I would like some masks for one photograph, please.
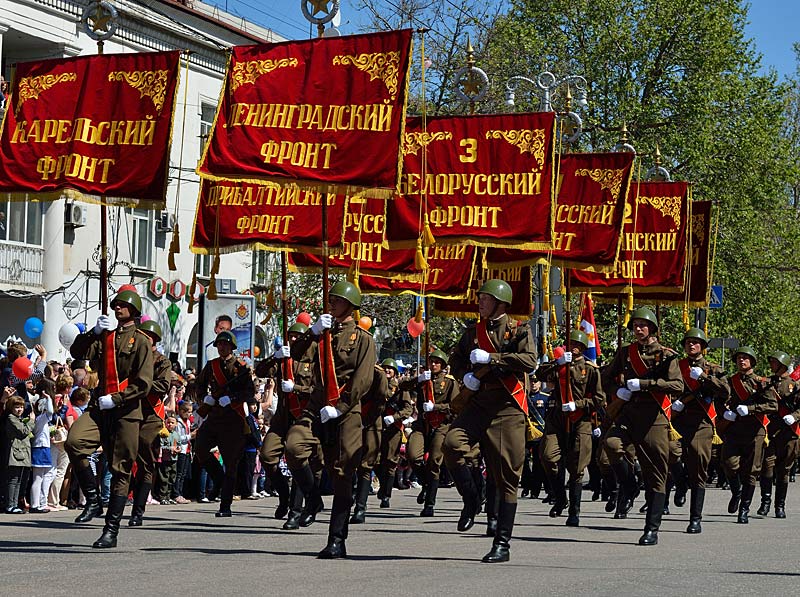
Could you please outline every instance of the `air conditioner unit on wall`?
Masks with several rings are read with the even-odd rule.
[[[73,227],[81,227],[87,225],[87,206],[71,202],[67,202],[65,205],[65,225]]]
[[[158,217],[156,220],[156,228],[158,232],[170,232],[174,229],[175,216],[167,210],[160,210],[158,213]]]

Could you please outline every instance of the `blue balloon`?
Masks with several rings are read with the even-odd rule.
[[[81,322],[77,323],[76,324],[81,333],[85,333],[86,331],[86,324]]]
[[[283,342],[282,337],[278,336],[274,339],[273,346],[275,350],[276,350],[282,347],[283,346]]]
[[[30,317],[25,321],[23,329],[24,332],[29,338],[34,339],[39,337],[43,329],[43,322],[37,317]]]

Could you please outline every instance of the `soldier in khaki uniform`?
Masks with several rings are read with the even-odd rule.
[[[381,364],[388,380],[388,389],[389,393],[384,412],[378,477],[380,482],[380,489],[378,495],[381,509],[390,507],[390,502],[397,465],[399,461],[404,429],[413,423],[412,417],[414,405],[409,389],[413,384],[408,381],[400,382],[397,362],[391,358],[386,358]]]
[[[684,333],[683,344],[687,356],[678,362],[683,384],[683,389],[678,397],[672,404],[673,422],[682,437],[683,460],[686,466],[690,491],[690,522],[685,532],[692,534],[700,533],[707,475],[712,453],[712,443],[715,431],[716,419],[716,405],[722,405],[727,402],[730,392],[725,374],[721,367],[706,360],[703,353],[707,345],[707,337],[703,330],[696,328],[691,328]]]
[[[361,424],[361,401],[372,385],[376,351],[372,336],[357,325],[353,318],[353,311],[361,305],[361,294],[353,284],[348,282],[336,282],[329,291],[329,313],[323,313],[308,332],[298,338],[291,347],[292,358],[299,359],[314,344],[318,345],[314,366],[311,401],[298,420],[289,430],[286,440],[286,455],[289,468],[305,494],[313,491],[313,475],[308,460],[322,442],[326,468],[333,483],[334,495],[327,545],[317,556],[322,559],[347,558],[346,543],[352,498],[352,477],[358,462],[362,443]]]
[[[761,474],[761,506],[757,513],[765,517],[769,512],[773,481],[775,482],[775,518],[785,518],[785,501],[788,489],[790,471],[800,452],[798,445],[798,435],[800,435],[800,426],[797,422],[800,417],[800,402],[796,396],[800,391],[796,383],[788,373],[788,367],[791,363],[790,355],[782,351],[777,351],[769,356],[769,364],[772,371],[771,383],[775,387],[778,397],[778,411],[771,416],[768,430],[770,439],[769,444],[764,450],[764,457]]]
[[[128,526],[142,526],[147,500],[153,485],[153,475],[156,461],[160,454],[159,432],[164,428],[165,410],[163,399],[169,391],[172,378],[172,367],[169,359],[159,352],[156,345],[162,338],[162,330],[157,322],[149,320],[139,324],[139,329],[149,337],[152,344],[154,373],[153,384],[142,406],[143,412],[143,419],[140,429],[137,471],[133,485],[133,502]]]
[[[603,385],[608,396],[615,395],[625,402],[606,438],[607,452],[618,483],[618,491],[624,493],[626,503],[630,504],[630,498],[637,490],[625,454],[627,444],[634,444],[648,493],[646,521],[643,534],[639,540],[639,545],[655,545],[658,541],[658,533],[666,500],[666,483],[670,445],[669,436],[671,394],[676,394],[684,388],[674,351],[661,345],[657,340],[658,322],[654,314],[648,308],[638,308],[631,313],[630,327],[637,341],[617,350],[614,359],[602,372]]]
[[[583,353],[588,345],[588,336],[580,330],[571,330],[570,335],[570,350],[554,361],[542,364],[537,371],[537,378],[548,383],[554,388],[553,395],[561,405],[549,411],[545,424],[544,436],[540,444],[541,459],[553,491],[555,501],[550,512],[550,517],[559,517],[567,503],[567,497],[563,483],[559,479],[559,468],[565,468],[569,473],[569,515],[566,522],[566,526],[578,526],[583,474],[591,459],[592,453],[592,415],[605,406],[605,399],[596,365],[585,359]],[[568,386],[566,372],[567,366],[570,374]]]
[[[778,411],[778,398],[772,385],[764,378],[757,376],[753,370],[757,361],[756,353],[751,347],[743,346],[733,355],[738,371],[727,379],[732,393],[723,416],[728,423],[722,434],[723,440],[722,461],[732,494],[727,511],[732,514],[738,512],[737,522],[743,524],[749,523],[749,510],[761,470],[768,415]]]
[[[372,480],[372,472],[379,458],[381,432],[383,424],[383,412],[389,392],[389,381],[382,366],[376,364],[373,370],[373,382],[368,392],[361,401],[362,435],[362,446],[361,461],[357,468],[357,484],[355,494],[355,505],[353,515],[350,520],[350,524],[361,524],[365,522],[366,507]]]
[[[214,481],[215,486],[220,488],[220,505],[215,517],[230,517],[238,464],[242,457],[246,442],[246,436],[250,431],[246,419],[247,403],[255,401],[255,389],[251,370],[243,361],[236,359],[233,353],[237,346],[236,337],[232,332],[226,330],[219,333],[213,342],[220,356],[206,363],[196,380],[198,395],[206,394],[197,413],[206,418],[198,429],[195,440],[195,452],[199,466],[205,466]],[[209,451],[217,445],[224,464],[224,469]]]
[[[452,424],[445,441],[444,450],[448,468],[465,503],[457,526],[462,533],[472,527],[478,507],[478,495],[474,480],[464,459],[478,440],[488,470],[501,499],[498,509],[497,529],[494,536],[492,549],[483,558],[484,563],[509,561],[509,543],[512,533],[517,506],[517,492],[525,456],[527,400],[525,386],[528,374],[537,367],[535,343],[529,325],[512,320],[506,313],[512,301],[512,289],[504,280],[487,280],[478,291],[479,322],[465,331],[453,352],[450,361],[453,373],[474,395]]]
[[[135,318],[141,314],[142,300],[136,292],[126,290],[119,293],[111,302],[117,325],[106,315],[100,315],[93,329],[77,337],[70,349],[73,358],[89,361],[93,369],[100,372],[99,395],[89,408],[70,428],[65,447],[87,501],[86,509],[75,522],[85,522],[103,514],[95,478],[87,458],[102,445],[112,473],[111,493],[102,536],[93,544],[94,548],[116,548],[117,537],[129,490],[133,465],[137,458],[140,430],[143,418],[143,405],[153,382],[153,364],[152,345],[148,336],[136,329]]]

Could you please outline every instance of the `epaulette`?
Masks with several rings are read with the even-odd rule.
[[[600,367],[594,362],[588,359],[584,359],[586,365],[599,370]]]
[[[452,375],[448,373],[448,374],[445,375],[445,378],[450,379],[454,381],[456,381],[456,378]]]
[[[378,364],[375,364],[374,366],[375,370],[379,372],[384,373],[384,371],[382,367]]]
[[[677,352],[671,348],[670,347],[662,346],[663,353],[667,356],[672,356],[677,355]]]

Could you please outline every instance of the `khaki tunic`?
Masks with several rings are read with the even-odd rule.
[[[137,463],[137,482],[152,485],[154,468],[160,452],[160,442],[159,433],[164,426],[164,422],[151,405],[149,399],[144,398],[142,408],[144,418],[140,427],[139,436],[139,443]],[[154,352],[154,380],[149,394],[158,396],[162,401],[169,391],[171,385],[172,373],[171,361],[159,352]]]
[[[775,385],[778,396],[778,411],[770,416],[769,434],[770,438],[769,445],[764,448],[764,458],[761,476],[767,479],[775,478],[780,483],[788,483],[791,469],[800,454],[800,444],[797,436],[791,426],[787,425],[783,422],[783,416],[790,414],[800,421],[800,401],[794,392],[798,389],[798,384],[787,372],[778,378],[773,376],[772,380]]]
[[[368,393],[361,401],[362,423],[362,450],[361,459],[357,473],[360,478],[369,481],[373,470],[378,460],[380,451],[382,420],[384,409],[389,393],[389,381],[382,367],[375,365],[373,376],[373,383]]]
[[[430,379],[433,387],[434,408],[429,414],[422,409],[425,402],[424,384],[417,384],[415,392],[418,418],[412,426],[412,432],[408,439],[406,455],[409,461],[419,469],[425,468],[425,482],[439,479],[442,463],[444,458],[442,447],[451,423],[454,418],[451,409],[451,404],[459,392],[455,379],[441,371]],[[432,414],[442,415],[442,420],[438,425],[434,426]],[[427,451],[429,458],[425,461],[424,456]]]
[[[380,455],[380,471],[379,476],[382,478],[386,477],[392,484],[399,460],[404,428],[402,421],[411,416],[414,409],[414,404],[409,387],[413,387],[412,383],[407,381],[402,383],[396,377],[389,382],[389,396],[384,411],[385,415],[393,415],[396,421],[388,427],[384,424],[381,440]]]

